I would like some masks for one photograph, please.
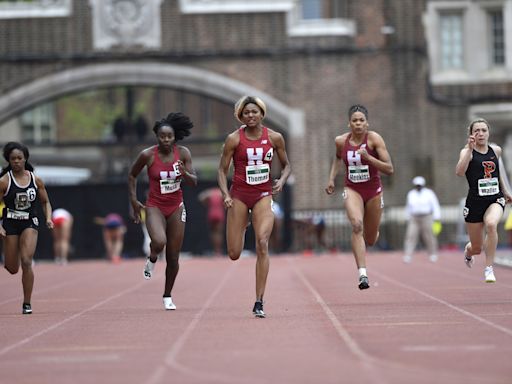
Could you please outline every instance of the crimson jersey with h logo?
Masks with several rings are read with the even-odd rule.
[[[163,162],[158,153],[158,146],[153,146],[153,153],[154,159],[152,164],[148,167],[149,191],[148,197],[146,205],[150,207],[158,207],[163,211],[165,216],[173,212],[183,201],[183,196],[181,188],[182,177],[179,171],[177,163],[180,158],[178,145],[173,145],[173,162]]]
[[[351,132],[345,140],[343,149],[341,154],[337,154],[338,158],[342,158],[346,166],[345,185],[359,192],[367,191],[373,193],[380,193],[382,189],[380,174],[377,168],[366,162],[356,151],[363,148],[373,157],[378,158],[378,155],[376,151],[368,147],[368,133],[366,133],[362,142],[360,145],[356,146],[350,144]]]
[[[260,138],[256,140],[249,140],[245,134],[245,127],[239,128],[240,141],[233,154],[234,172],[232,186],[235,190],[246,192],[252,192],[260,194],[266,192],[271,193],[272,189],[272,184],[270,171],[273,154],[273,148],[269,138],[267,127],[262,127],[262,134]]]

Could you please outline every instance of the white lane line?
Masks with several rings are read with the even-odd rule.
[[[39,337],[46,334],[75,319],[81,316],[86,313],[91,311],[111,301],[137,290],[142,286],[148,282],[144,281],[132,287],[107,298],[73,315],[50,326],[36,333],[17,342],[12,344],[5,347],[0,350],[0,356],[1,356],[12,350],[30,342]]]
[[[421,295],[446,306],[453,310],[480,322],[484,324],[500,331],[508,335],[508,336],[512,336],[512,330],[490,321],[477,315],[463,309],[446,301],[429,294],[416,288],[400,282],[373,270],[372,274],[377,276],[391,283],[399,286],[405,289],[413,291]]]
[[[414,261],[407,266],[413,268],[415,267],[428,268],[444,274],[457,276],[465,279],[484,284],[483,266],[482,268],[480,277],[476,277],[465,265],[463,259],[462,250],[458,256],[451,254],[453,253],[445,254],[440,254],[438,262],[434,263],[427,261],[418,260],[417,262]],[[510,269],[500,265],[495,265],[495,274],[498,282],[501,287],[512,288],[511,284],[504,283],[501,278],[502,274],[509,274]],[[446,264],[444,264],[444,259],[452,258],[457,256],[459,260],[460,269],[456,270],[450,268],[446,268]],[[397,254],[388,257],[393,258],[393,262],[398,262],[403,264],[402,256]],[[425,256],[417,252],[413,257],[419,259],[421,259]],[[474,265],[473,270],[479,267]],[[485,257],[484,255],[476,257]],[[495,257],[495,264],[497,263]]]
[[[496,349],[496,345],[454,345],[450,346],[444,345],[411,345],[407,346],[404,346],[400,349],[407,352],[451,352],[478,352],[491,350]]]
[[[177,357],[186,342],[197,326],[228,280],[239,263],[232,263],[230,267],[221,280],[214,291],[210,295],[205,303],[199,311],[194,316],[192,320],[184,331],[167,352],[163,363],[156,369],[154,373],[146,382],[148,384],[155,384],[168,381],[168,376],[165,376],[167,368],[171,367],[178,371],[190,376],[201,380],[201,382],[214,382],[240,384],[247,381],[239,377],[231,377],[223,375],[214,374],[210,372],[200,372],[196,369],[190,368],[178,362]],[[253,382],[261,383],[260,379]]]
[[[89,280],[93,275],[97,276],[97,272],[94,272],[87,275],[77,279],[76,278],[66,282],[62,282],[59,284],[49,287],[38,289],[37,286],[33,293],[32,297],[37,298],[43,294],[49,292],[59,289],[68,285],[74,285],[84,280]],[[21,293],[19,296],[1,301],[0,302],[0,306],[14,301],[18,301],[22,302],[23,296]],[[37,280],[37,274],[36,277]]]
[[[319,293],[308,280],[302,272],[292,260],[296,259],[287,258],[288,262],[293,265],[293,270],[302,282],[307,288],[321,307],[335,329],[338,335],[345,343],[349,349],[361,362],[369,374],[369,378],[372,382],[381,384],[386,383],[383,377],[379,377],[373,366],[372,361],[374,360],[371,356],[364,352],[357,342],[352,338],[347,330],[343,326],[334,313]]]
[[[107,363],[119,361],[121,360],[119,355],[115,354],[102,354],[98,355],[85,355],[71,356],[67,355],[59,356],[43,356],[32,359],[36,363],[41,363],[60,364],[67,363],[71,364],[82,363]]]

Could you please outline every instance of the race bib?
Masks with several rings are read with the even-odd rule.
[[[6,213],[6,218],[10,219],[19,220],[28,220],[29,218],[29,212],[28,212],[13,210],[7,208]]]
[[[351,182],[355,183],[359,183],[366,182],[370,179],[369,166],[367,165],[349,165],[348,168],[348,178]]]
[[[180,189],[180,186],[181,180],[167,179],[161,179],[160,182],[160,190],[161,194],[165,194],[174,193]]]
[[[498,178],[495,177],[493,178],[478,179],[478,192],[479,196],[485,196],[494,195],[498,193],[499,193],[499,182]]]
[[[246,166],[246,180],[247,184],[252,185],[256,185],[264,183],[270,181],[270,168],[269,164],[259,164],[257,165],[250,165]]]

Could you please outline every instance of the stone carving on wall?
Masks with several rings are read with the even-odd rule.
[[[142,46],[147,48],[158,49],[161,47],[161,18],[160,7],[163,0],[88,0],[92,9],[93,39],[93,45],[95,50],[106,50],[111,48],[120,46],[126,48],[137,46]]]

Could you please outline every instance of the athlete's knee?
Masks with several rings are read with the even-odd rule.
[[[13,275],[16,274],[19,270],[19,265],[15,265],[15,266],[6,264],[4,267],[9,273]]]
[[[241,254],[241,250],[236,250],[228,247],[227,252],[228,255],[231,260],[237,260],[240,258]]]
[[[268,250],[269,240],[269,236],[265,236],[263,237],[258,239],[256,245],[256,247],[262,250]]]
[[[497,223],[495,222],[486,222],[485,225],[485,230],[487,234],[492,234],[497,233]]]
[[[32,268],[32,264],[33,262],[32,258],[28,258],[28,257],[26,258],[21,258],[21,266],[24,271]]]
[[[152,240],[150,246],[153,251],[158,254],[162,252],[166,245],[166,244],[165,240]]]
[[[361,220],[356,219],[351,221],[352,231],[355,234],[361,234],[363,231],[363,224],[362,220]]]

